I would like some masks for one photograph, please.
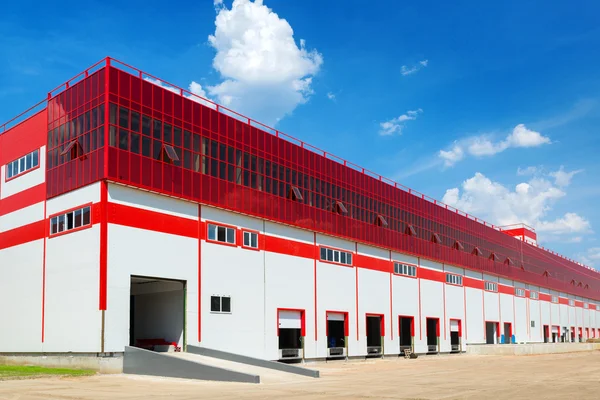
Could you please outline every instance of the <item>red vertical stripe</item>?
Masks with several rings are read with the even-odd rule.
[[[317,313],[317,260],[318,254],[314,254],[320,251],[316,244],[316,233],[313,233],[314,246],[313,253],[314,251],[313,262],[313,275],[314,283],[313,287],[314,291],[314,309],[315,341],[319,340],[318,339],[318,331],[317,326],[318,322]]]
[[[198,204],[198,289],[197,287],[198,293],[198,342],[201,342],[202,310],[202,300],[201,302],[202,294],[202,290],[201,283],[202,285],[201,262],[201,251],[203,234],[204,230],[203,228],[203,224],[201,220],[201,206],[202,205]]]
[[[99,285],[99,310],[107,310],[107,256],[108,234],[107,230],[108,226],[107,221],[108,186],[106,181],[101,181],[100,186],[100,246]]]
[[[42,305],[41,328],[41,342],[44,343],[45,337],[45,300],[46,278],[46,254],[47,238],[49,233],[48,229],[49,223],[45,222],[45,232],[43,246],[43,252],[42,275]],[[47,203],[44,199],[44,220],[46,222],[47,207]]]

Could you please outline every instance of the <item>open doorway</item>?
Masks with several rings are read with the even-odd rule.
[[[549,326],[547,325],[543,325],[544,339],[544,343],[548,343],[549,341],[550,335],[549,330]]]
[[[400,348],[400,353],[403,354],[405,350],[409,350],[414,351],[413,347],[414,329],[414,317],[399,316],[399,326]]]
[[[327,322],[326,330],[327,338],[327,344],[328,352],[327,354],[328,358],[335,358],[346,357],[347,353],[348,322],[348,313],[344,312],[326,312]]]
[[[580,327],[579,326],[578,331],[579,335],[578,336],[579,340],[577,341],[581,342],[583,341],[582,334],[582,328]]]
[[[382,338],[384,334],[383,332],[384,326],[384,320],[383,315],[367,315],[366,318],[367,349],[367,355],[383,355],[383,342]]]
[[[498,335],[498,327],[499,323],[497,322],[492,322],[486,321],[486,344],[494,344],[498,343],[496,342]]]
[[[185,346],[185,303],[186,281],[149,277],[131,276],[130,281],[130,322],[129,345],[156,351],[181,351]]]
[[[558,326],[552,326],[552,331],[551,342],[553,343],[557,343],[559,338],[560,332],[559,333],[560,329]]]
[[[575,327],[571,327],[571,331],[570,342],[575,342]]]
[[[461,352],[461,320],[450,319],[450,334],[451,348],[451,352]]]
[[[305,327],[304,318],[304,310],[278,309],[278,337],[279,359],[282,360],[299,360],[303,358],[303,340]]]
[[[426,325],[428,353],[439,353],[439,318],[426,318]]]
[[[503,344],[510,344],[512,341],[512,324],[510,323],[504,323],[503,342]]]

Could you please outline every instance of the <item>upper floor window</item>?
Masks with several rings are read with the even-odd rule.
[[[235,235],[235,228],[223,226],[212,224],[208,224],[208,240],[231,244],[236,244]]]
[[[552,295],[551,298],[551,302],[553,303],[557,303],[559,302],[558,297],[559,296]]]
[[[589,304],[588,303],[584,303],[583,306],[584,309],[589,309]]]
[[[244,247],[248,247],[256,249],[258,248],[258,235],[256,232],[244,231],[243,234],[243,245]]]
[[[87,206],[76,210],[72,210],[62,214],[56,215],[50,218],[50,236],[81,228],[91,225],[91,206]]]
[[[485,290],[493,292],[498,292],[498,284],[493,282],[485,282]]]
[[[569,306],[575,306],[575,301],[573,299],[569,299]]]
[[[36,150],[18,159],[7,164],[7,168],[6,177],[8,179],[15,177],[24,173],[39,166],[39,150]]]
[[[530,291],[530,296],[528,296],[532,299],[537,300],[539,299],[539,293],[535,291]]]
[[[414,277],[416,277],[416,266],[405,264],[395,262],[394,265],[394,272],[397,274],[409,276]]]
[[[211,295],[211,312],[218,313],[231,313],[231,296],[227,296]]]
[[[454,285],[458,285],[462,286],[462,276],[453,274],[446,274],[446,283],[452,284]]]
[[[515,295],[518,297],[525,297],[525,289],[519,288],[515,288]]]
[[[347,265],[352,265],[352,253],[323,247],[321,247],[320,252],[320,259],[324,261],[339,263]]]

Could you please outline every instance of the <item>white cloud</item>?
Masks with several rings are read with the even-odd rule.
[[[207,101],[206,99],[210,100],[202,86],[193,80],[189,85],[188,90],[193,94],[187,94],[179,89],[164,83],[162,81],[149,77],[145,77],[144,80],[154,84],[172,92],[178,94],[180,94],[192,100],[214,109],[217,106],[211,101]]]
[[[451,166],[463,159],[464,155],[463,149],[456,143],[452,148],[446,151],[441,149],[438,156],[444,161],[444,165],[447,167]]]
[[[486,134],[467,137],[455,142],[452,147],[461,149],[462,153],[466,153],[476,157],[487,157],[495,155],[504,151],[510,148],[529,148],[551,143],[549,138],[535,131],[526,128],[524,124],[518,124],[504,140],[494,141],[492,135]],[[448,151],[441,150],[438,155],[444,160],[446,168],[465,158],[462,157],[453,162],[449,161],[444,155],[448,153]]]
[[[410,110],[396,118],[380,123],[380,129],[379,134],[382,136],[387,136],[392,135],[396,133],[401,134],[404,127],[404,124],[406,121],[415,120],[419,114],[424,111],[420,108],[416,110]]]
[[[534,177],[527,182],[518,183],[514,188],[506,187],[500,183],[492,181],[481,173],[477,173],[472,177],[463,182],[461,188],[452,188],[447,190],[443,198],[443,202],[470,214],[475,215],[499,226],[522,223],[532,226],[539,232],[543,232],[549,236],[566,236],[568,240],[575,234],[592,233],[591,225],[586,219],[575,213],[569,212],[556,219],[548,219],[548,215],[557,201],[566,196],[565,191],[546,178]]]
[[[540,171],[540,167],[532,166],[528,166],[528,167],[521,169],[523,168],[518,167],[517,171],[517,175],[520,176],[526,176],[535,175]]]
[[[559,170],[548,174],[555,179],[555,184],[560,187],[564,187],[569,186],[573,177],[577,174],[583,172],[583,169],[576,170],[569,172],[565,171],[563,166],[560,166]]]
[[[579,258],[580,258],[582,263],[589,266],[594,267],[600,263],[600,247],[596,247],[588,249],[586,253],[580,255]]]
[[[400,71],[403,76],[405,76],[413,74],[417,72],[421,69],[427,67],[428,63],[427,59],[421,61],[419,61],[418,64],[412,66],[402,65],[401,67],[401,71]]]
[[[300,47],[295,43],[293,30],[289,23],[263,4],[263,0],[234,0],[230,10],[219,2],[215,22],[216,28],[214,34],[209,36],[209,43],[217,51],[212,65],[225,80],[214,86],[208,87],[208,93],[225,105],[269,124],[274,124],[286,115],[290,114],[298,105],[305,103],[313,92],[311,85],[313,76],[318,73],[323,60],[322,55],[315,50],[306,50],[304,39],[300,41]]]
[[[328,99],[332,100],[332,101],[336,99],[336,97],[334,93],[330,92],[328,92],[327,95]]]

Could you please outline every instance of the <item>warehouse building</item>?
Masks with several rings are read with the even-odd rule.
[[[128,346],[182,350],[192,344],[269,360],[398,355],[408,348],[417,353],[464,352],[466,344],[572,342],[600,337],[600,275],[594,270],[537,245],[535,230],[523,225],[499,228],[441,203],[117,61],[107,58],[55,89],[40,104],[0,128],[0,353],[44,353],[119,354]]]

